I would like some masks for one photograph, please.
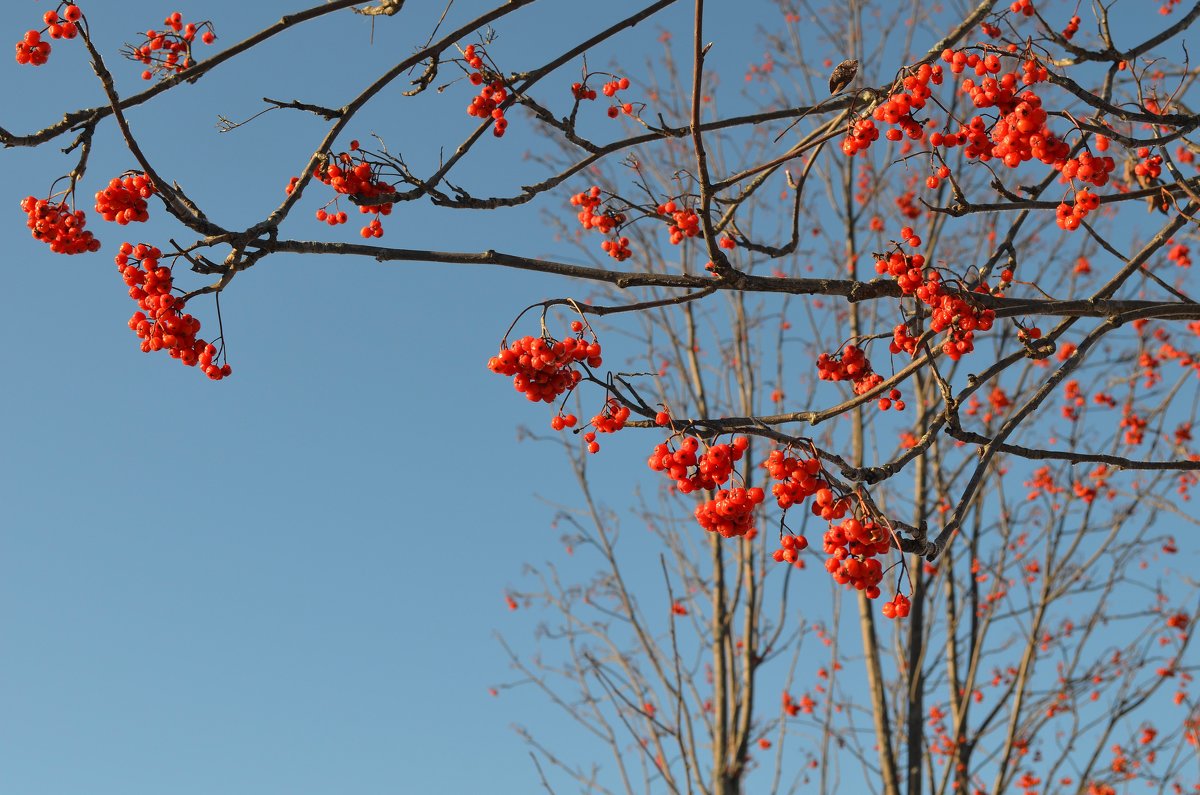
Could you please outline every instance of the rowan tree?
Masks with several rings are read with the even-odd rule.
[[[432,29],[411,26],[413,50],[373,76],[347,65],[346,97],[271,99],[243,118],[217,107],[223,135],[243,135],[261,114],[292,114],[316,131],[290,174],[258,175],[247,161],[226,164],[231,180],[278,179],[278,201],[254,218],[229,219],[189,197],[186,179],[153,161],[132,115],[284,41],[291,29],[337,14],[361,14],[364,34],[418,13],[400,1],[361,6],[337,0],[290,12],[262,31],[173,13],[122,47],[100,12],[65,1],[18,33],[17,62],[52,70],[60,49],[83,48],[105,101],[80,107],[66,90],[63,119],[33,132],[0,131],[6,147],[64,146],[66,176],[15,194],[33,235],[57,254],[109,254],[136,305],[127,324],[144,352],[164,352],[216,382],[234,376],[216,298],[283,256],[316,255],[532,270],[561,277],[563,293],[514,309],[509,329],[480,330],[479,367],[486,363],[519,420],[562,445],[578,476],[584,507],[557,516],[566,552],[596,555],[597,574],[561,559],[535,568],[507,603],[550,610],[538,647],[505,641],[522,683],[540,688],[606,750],[604,765],[568,760],[536,731],[522,729],[547,790],[737,793],[742,791],[1071,792],[1200,791],[1200,708],[1190,689],[1196,582],[1178,556],[1195,556],[1189,500],[1200,464],[1194,445],[1200,318],[1191,271],[1200,202],[1195,81],[1186,46],[1200,3],[931,2],[761,3],[760,53],[730,52],[711,3],[664,0],[609,4],[538,48],[508,48],[505,33],[550,2],[447,3]],[[501,213],[530,243],[525,251],[454,251],[454,227],[483,213]],[[605,508],[617,495],[596,495],[588,469],[615,455],[644,489],[630,513]],[[381,130],[362,122],[380,104],[434,125],[447,147],[440,153],[406,151],[403,121]],[[439,250],[404,248],[406,209],[428,203],[450,219]],[[122,174],[86,173],[97,132],[114,127],[130,161]],[[169,240],[141,240],[134,225],[163,212],[181,229]],[[488,168],[500,158],[522,161],[520,180],[501,185]],[[656,544],[621,537],[621,521],[646,525]]]

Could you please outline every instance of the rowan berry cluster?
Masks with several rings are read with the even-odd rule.
[[[74,39],[79,33],[78,25],[83,15],[78,5],[68,2],[60,17],[57,10],[46,11],[42,18],[46,26],[42,32],[32,28],[26,32],[21,40],[16,43],[16,60],[18,64],[38,66],[47,63],[52,46],[40,36],[43,31],[52,39]]]
[[[777,482],[772,485],[772,493],[781,509],[786,510],[795,505],[800,504],[821,489],[828,489],[828,483],[820,478],[821,468],[819,460],[815,458],[803,459],[793,457],[778,449],[770,452],[766,461],[762,465],[768,472],[771,478]]]
[[[1108,183],[1110,175],[1115,170],[1115,160],[1111,157],[1106,156],[1098,157],[1085,149],[1076,157],[1068,159],[1061,164],[1054,164],[1062,173],[1061,181],[1065,182],[1069,180],[1076,179],[1101,187]],[[1097,148],[1100,149],[1099,142],[1101,136],[1097,136]]]
[[[145,80],[151,80],[156,73],[162,76],[168,76],[180,73],[194,65],[192,46],[198,34],[203,44],[210,45],[217,39],[211,21],[184,24],[181,13],[177,11],[164,18],[164,30],[148,29],[140,45],[126,45],[124,52],[126,57],[149,67],[140,76]]]
[[[608,108],[607,115],[611,118],[616,118],[623,113],[626,115],[633,115],[633,107],[632,103],[626,102],[622,102],[616,96],[617,92],[625,90],[629,88],[630,82],[628,78],[622,77],[618,78],[614,77],[612,80],[605,82],[602,87],[602,92],[605,96],[616,100],[615,104]]]
[[[728,482],[732,475],[733,465],[742,458],[749,445],[748,438],[738,436],[728,444],[715,444],[699,455],[700,442],[696,437],[684,436],[677,449],[673,450],[669,441],[657,444],[648,460],[648,466],[654,471],[662,472],[673,480],[679,493],[687,494],[699,490],[712,490]]]
[[[349,152],[343,152],[335,158],[328,160],[314,171],[314,177],[335,190],[338,194],[351,196],[364,201],[359,207],[359,213],[376,215],[371,222],[360,229],[362,238],[382,238],[383,230],[379,216],[391,214],[393,203],[388,200],[370,204],[370,200],[394,191],[393,185],[378,178],[379,165],[368,160],[365,154],[358,150],[357,141],[351,141],[351,151],[358,151],[357,158]],[[316,212],[316,219],[332,226],[348,222],[348,215],[342,211],[329,212],[325,207]],[[289,183],[287,190],[291,192],[295,185],[294,181]]]
[[[232,370],[230,364],[218,365],[214,360],[218,353],[215,346],[196,336],[201,326],[200,321],[192,315],[184,313],[184,302],[173,294],[173,278],[171,269],[158,263],[163,253],[156,247],[125,242],[120,247],[115,262],[139,308],[130,319],[128,325],[142,341],[141,348],[144,352],[164,350],[187,366],[199,366],[211,380],[220,380],[230,375]]]
[[[875,120],[898,127],[887,131],[885,136],[888,140],[899,141],[904,133],[914,140],[920,140],[923,136],[923,126],[913,118],[912,113],[923,109],[932,92],[928,85],[932,82],[937,85],[942,83],[942,67],[938,65],[921,64],[914,73],[903,78],[902,82],[903,90],[893,93],[888,99],[877,106],[872,114]]]
[[[891,546],[891,538],[887,530],[870,519],[859,519],[853,515],[839,524],[831,524],[823,538],[823,548],[828,557],[824,565],[837,583],[863,591],[869,600],[877,598],[880,592],[878,586],[883,576],[883,566],[877,556],[887,554]]]
[[[615,433],[623,428],[631,413],[630,409],[614,397],[609,397],[606,401],[602,410],[592,418],[590,423],[597,433]]]
[[[961,292],[949,292],[937,271],[926,267],[925,258],[919,254],[907,255],[896,249],[888,257],[876,259],[876,273],[894,276],[904,295],[912,295],[930,308],[930,329],[936,333],[950,330],[941,346],[943,352],[953,360],[958,360],[963,355],[972,351],[974,331],[989,331],[994,321],[994,310],[974,307]],[[902,350],[913,354],[920,329],[911,330],[905,325],[896,326],[890,349],[895,354]],[[901,232],[910,243],[916,238],[907,227]],[[982,293],[988,292],[987,284],[981,283],[973,289]]]
[[[1067,40],[1071,40],[1078,31],[1081,23],[1081,18],[1076,15],[1071,17],[1065,29],[1061,33],[1062,37]]]
[[[929,189],[935,189],[939,187],[941,181],[949,177],[951,173],[950,167],[943,165],[936,170],[935,174],[927,178],[926,185]]]
[[[39,199],[28,195],[20,204],[21,208],[27,215],[27,227],[31,229],[33,237],[47,244],[52,252],[64,254],[75,254],[98,251],[100,247],[100,243],[91,232],[84,229],[86,222],[85,213],[81,210],[71,211],[65,202],[54,203],[46,199]]]
[[[780,548],[772,552],[772,558],[777,562],[788,562],[798,568],[804,568],[804,562],[800,555],[808,546],[808,539],[802,535],[790,535],[783,535],[780,541]]]
[[[911,606],[910,600],[902,594],[897,593],[893,600],[884,604],[882,608],[883,615],[890,619],[907,618],[910,612]]]
[[[574,337],[568,337],[560,341],[549,337],[524,336],[503,347],[500,353],[487,361],[489,369],[499,374],[512,377],[514,388],[532,401],[552,402],[565,392],[574,388],[584,376],[575,366],[584,362],[590,367],[598,367],[602,364],[601,345],[595,341],[589,343],[583,339],[581,324]]]
[[[1010,8],[1011,12],[1015,14],[1019,13],[1025,16],[1032,16],[1034,13],[1034,8],[1031,0],[1015,0],[1011,3]]]
[[[467,114],[474,117],[493,120],[493,133],[495,137],[502,137],[508,125],[504,110],[505,103],[508,99],[508,93],[504,82],[500,75],[485,69],[483,58],[484,48],[469,44],[463,51],[464,59],[472,70],[467,76],[472,85],[481,87],[478,95],[474,97],[467,109]]]
[[[1144,183],[1150,180],[1156,179],[1161,175],[1163,159],[1161,155],[1155,155],[1151,156],[1149,148],[1145,147],[1140,147],[1137,151],[1137,157],[1141,160],[1134,166],[1134,173],[1140,183]]]
[[[692,209],[686,207],[680,208],[675,201],[669,201],[655,208],[659,216],[669,216],[671,220],[669,235],[671,244],[675,246],[685,239],[695,237],[700,234],[700,218]]]
[[[1099,196],[1085,189],[1076,192],[1073,203],[1069,204],[1065,202],[1060,203],[1056,209],[1056,224],[1064,230],[1071,231],[1077,229],[1084,218],[1099,206]]]
[[[145,222],[149,218],[146,199],[156,194],[156,187],[145,175],[140,173],[112,179],[107,187],[95,194],[95,209],[105,221],[114,222],[123,225],[133,222]]]
[[[597,99],[597,92],[593,89],[589,88],[586,83],[576,82],[571,85],[571,91],[574,98],[579,101],[589,100],[589,101]]]
[[[717,533],[726,538],[737,537],[755,538],[756,532],[754,521],[754,512],[757,506],[762,503],[765,497],[763,490],[757,487],[746,488],[738,487],[727,490],[723,489],[717,491],[714,497],[698,505],[694,512],[698,522],[705,530]]]
[[[615,235],[616,230],[627,221],[625,214],[609,210],[602,212],[596,211],[602,203],[600,187],[592,186],[589,190],[573,195],[570,200],[571,205],[580,207],[577,217],[584,230],[596,230],[606,235]],[[622,261],[632,256],[628,237],[620,236],[601,242],[601,248],[613,258]]]
[[[874,372],[870,363],[862,349],[854,345],[848,345],[836,354],[821,353],[817,360],[818,375],[821,380],[834,381],[850,381],[855,394],[864,394],[882,382],[883,378]]]

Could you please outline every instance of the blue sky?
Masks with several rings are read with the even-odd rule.
[[[40,194],[75,162],[52,146],[3,152],[6,211],[0,218],[8,274],[0,305],[5,378],[0,487],[0,793],[12,795],[532,791],[537,779],[511,722],[571,731],[539,700],[508,691],[492,699],[487,687],[512,677],[493,632],[527,638],[536,618],[504,608],[504,593],[520,584],[522,566],[559,553],[552,509],[536,495],[571,504],[578,493],[558,451],[516,439],[520,423],[543,428],[547,416],[486,370],[485,361],[518,310],[535,301],[569,292],[560,281],[518,271],[278,256],[239,276],[221,303],[233,378],[215,384],[163,356],[142,354],[125,322],[134,308],[110,259],[117,242],[191,240],[155,206],[145,228],[122,229],[89,219],[105,253],[56,258],[30,237],[16,203],[27,194]],[[292,32],[239,69],[235,64],[128,114],[149,156],[222,223],[244,225],[272,208],[323,134],[324,123],[278,111],[230,134],[216,132],[216,113],[240,120],[260,110],[259,96],[337,105],[422,38],[433,11],[422,8],[416,18],[371,22],[344,13]],[[489,248],[570,258],[537,213],[561,207],[546,201],[512,211],[448,215],[408,205],[386,220],[384,243],[471,251]],[[213,19],[222,44],[238,40],[298,6],[280,2],[97,3],[83,6],[123,93],[140,90],[140,67],[115,57],[117,45],[178,7],[188,19]],[[0,65],[0,126],[18,133],[40,128],[68,108],[101,100],[77,42],[62,42],[44,68]],[[418,114],[432,103],[467,104],[469,91],[459,84],[408,105],[385,98],[362,114],[351,135],[366,142],[373,131],[418,164],[432,163],[471,128],[465,114],[447,131]],[[611,441],[592,464],[593,481],[618,505],[648,478],[640,471],[648,441]],[[551,16],[526,15],[502,29],[496,53],[580,38],[568,3]],[[522,154],[537,143],[514,126],[503,141],[485,141],[476,184],[511,184],[525,173]],[[762,59],[752,42],[755,16],[714,15],[721,43],[712,56],[739,64],[723,90],[738,92],[745,63]],[[135,165],[106,122],[99,131],[79,206],[106,180]],[[356,224],[332,234],[313,222],[311,198],[283,230],[297,238],[355,239]],[[47,4],[23,3],[0,16],[11,40],[36,23]],[[662,21],[686,41],[689,9],[681,7]],[[658,36],[653,23],[629,39],[634,53]],[[210,300],[196,308],[208,330],[215,324]],[[777,18],[773,3],[760,3],[763,21]],[[351,51],[362,66],[347,67],[337,53]]]

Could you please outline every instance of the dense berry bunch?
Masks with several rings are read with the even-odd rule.
[[[473,71],[468,74],[468,78],[472,85],[481,86],[479,94],[475,96],[466,110],[469,116],[493,120],[493,134],[497,137],[502,137],[508,125],[503,108],[509,96],[503,80],[500,75],[484,70],[483,47],[478,48],[474,45],[468,45],[463,52],[466,62]]]
[[[513,385],[516,390],[524,393],[530,401],[552,402],[579,383],[583,374],[574,366],[584,362],[590,367],[598,367],[602,364],[601,347],[598,342],[586,342],[579,331],[575,337],[568,337],[561,341],[548,337],[525,336],[512,342],[497,355],[489,359],[488,366],[493,372],[513,378]]]
[[[874,599],[879,596],[879,585],[883,575],[883,567],[877,556],[887,554],[891,545],[890,535],[885,529],[870,519],[862,519],[852,516],[839,524],[831,524],[823,537],[824,551],[828,556],[825,566],[836,582],[865,592],[867,598]]]
[[[577,217],[584,230],[596,230],[606,235],[613,235],[612,239],[601,242],[601,248],[612,257],[621,262],[633,255],[629,247],[629,238],[622,236],[616,236],[616,230],[627,221],[625,214],[609,210],[601,212],[597,210],[602,203],[600,187],[592,186],[589,190],[573,195],[570,200],[571,205],[580,208]]]
[[[349,152],[343,152],[332,162],[328,161],[314,171],[315,178],[333,188],[335,192],[366,201],[358,206],[361,214],[374,214],[375,218],[359,231],[363,238],[382,238],[383,232],[380,215],[390,215],[394,203],[386,201],[370,202],[380,196],[392,193],[395,189],[392,184],[379,179],[378,166],[367,160],[366,155],[360,152],[357,157]],[[345,224],[349,218],[344,211],[329,212],[325,207],[316,212],[316,219],[331,225]],[[357,141],[351,141],[351,150],[358,150]],[[289,182],[289,189],[295,185]]]
[[[819,460],[815,458],[803,459],[793,457],[780,450],[773,450],[762,465],[773,480],[778,481],[772,485],[772,493],[776,498],[779,507],[785,511],[794,505],[800,504],[821,489],[828,489],[828,483],[821,478],[821,468]]]
[[[676,451],[671,449],[669,440],[656,446],[648,461],[648,465],[652,470],[662,472],[675,481],[678,492],[686,494],[698,490],[710,490],[726,483],[731,478],[734,463],[741,459],[750,442],[744,437],[737,437],[729,444],[719,444],[709,447],[705,452],[698,454],[700,443],[695,437],[685,436]]]
[[[181,12],[177,11],[165,18],[163,30],[150,29],[146,31],[144,41],[139,45],[126,45],[125,54],[127,58],[142,63],[148,67],[141,75],[144,80],[151,80],[157,72],[164,77],[182,72],[194,65],[192,46],[198,34],[203,43],[212,44],[216,38],[211,21],[184,24]]]
[[[201,326],[200,321],[192,315],[183,313],[185,303],[173,294],[173,276],[170,268],[160,265],[161,251],[156,247],[125,242],[121,246],[115,262],[139,308],[130,319],[128,325],[142,341],[141,348],[144,352],[164,350],[187,366],[199,366],[211,380],[220,380],[232,374],[230,364],[218,365],[214,360],[217,355],[216,347],[197,336]]]
[[[700,218],[692,209],[684,207],[680,209],[674,201],[669,201],[657,207],[657,213],[662,216],[669,216],[671,220],[669,236],[671,244],[676,245],[685,239],[695,237],[700,234]]]
[[[27,196],[21,203],[21,208],[27,215],[27,225],[32,231],[33,237],[47,244],[52,252],[64,254],[75,254],[98,251],[101,243],[90,232],[84,229],[86,222],[85,213],[81,210],[72,212],[65,202],[53,203],[48,200]]]
[[[52,39],[73,39],[79,34],[78,24],[83,16],[78,5],[69,2],[60,17],[57,10],[47,11],[42,18],[47,27],[42,30]],[[41,32],[30,28],[16,45],[16,60],[19,64],[38,66],[47,62],[52,46],[41,37]]]
[[[571,89],[572,95],[575,99],[580,101],[587,100],[595,100],[597,97],[597,92],[593,89],[589,88],[586,83],[577,82],[572,84]]]
[[[1110,174],[1115,170],[1115,162],[1113,158],[1107,156],[1097,157],[1085,149],[1076,157],[1068,159],[1060,165],[1056,164],[1062,173],[1062,181],[1076,179],[1100,187],[1108,183]]]
[[[724,489],[717,491],[715,496],[697,506],[695,516],[699,524],[706,530],[717,533],[726,538],[741,537],[753,538],[756,534],[754,526],[754,512],[756,507],[764,501],[764,491],[759,487],[746,488],[738,487],[728,490]]]
[[[131,222],[145,222],[149,218],[146,199],[156,194],[155,185],[144,174],[132,174],[122,178],[113,178],[105,189],[95,194],[95,209],[105,221],[114,221],[123,226]]]
[[[1081,23],[1081,18],[1076,15],[1071,17],[1065,29],[1061,33],[1064,39],[1070,41],[1078,31]]]

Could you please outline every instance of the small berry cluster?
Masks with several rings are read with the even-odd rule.
[[[1163,159],[1161,155],[1151,155],[1148,147],[1140,147],[1137,151],[1137,155],[1140,160],[1134,167],[1134,173],[1140,183],[1145,184],[1147,181],[1156,179],[1161,175]]]
[[[1062,37],[1067,40],[1071,40],[1078,31],[1081,23],[1081,18],[1077,15],[1071,17],[1065,29],[1061,33]]]
[[[343,152],[332,162],[326,162],[314,171],[315,178],[331,187],[338,194],[352,196],[364,200],[371,200],[394,191],[393,185],[378,178],[377,165],[367,160],[366,155],[359,151],[358,160],[349,152]],[[359,230],[363,238],[382,238],[383,232],[380,216],[391,214],[393,202],[377,202],[358,205],[361,214],[375,214],[375,218]],[[332,226],[347,223],[348,217],[344,211],[329,212],[325,207],[316,212],[316,219]],[[297,182],[293,177],[286,190],[290,194]],[[350,141],[350,151],[358,151],[358,141]]]
[[[1056,224],[1061,228],[1067,231],[1072,231],[1078,228],[1083,219],[1099,206],[1099,196],[1085,189],[1075,192],[1073,203],[1069,204],[1065,202],[1060,203],[1056,209]]]
[[[950,167],[943,165],[936,170],[935,174],[927,178],[926,185],[929,189],[935,189],[939,187],[941,181],[949,177],[951,173]]]
[[[95,194],[95,209],[105,221],[114,222],[123,225],[133,222],[145,222],[149,218],[146,199],[156,194],[156,189],[153,183],[143,174],[138,173],[112,179],[106,188]]]
[[[832,356],[827,353],[820,354],[817,361],[818,375],[821,380],[834,381],[850,381],[855,394],[860,395],[868,392],[883,382],[883,377],[874,372],[870,363],[861,349],[854,345],[848,345],[840,352]],[[882,397],[878,403],[881,411],[892,407],[892,400]],[[903,402],[899,400],[897,408],[903,408]]]
[[[765,497],[763,490],[757,487],[746,488],[737,487],[728,490],[722,489],[716,492],[715,496],[697,506],[695,516],[698,522],[705,530],[718,533],[725,538],[739,537],[754,538],[756,534],[754,523],[754,512],[757,506],[762,503]]]
[[[597,97],[597,92],[593,89],[589,88],[586,83],[576,82],[571,85],[572,96],[578,101],[594,101]]]
[[[196,336],[201,326],[200,321],[192,315],[183,313],[184,303],[173,294],[173,278],[171,268],[160,265],[161,251],[156,247],[125,242],[121,246],[115,262],[129,288],[130,297],[136,301],[140,309],[131,316],[128,325],[142,341],[141,348],[143,352],[164,350],[187,366],[198,366],[212,380],[220,380],[230,375],[232,371],[230,364],[218,365],[214,360],[218,353],[215,346]]]
[[[1031,0],[1014,0],[1010,6],[1010,11],[1015,14],[1022,14],[1025,16],[1032,16],[1034,13],[1034,8]]]
[[[885,617],[891,619],[898,619],[908,617],[911,607],[910,600],[902,594],[898,593],[893,599],[882,606],[882,612]]]
[[[149,67],[141,75],[142,79],[149,80],[157,73],[162,76],[169,76],[180,73],[194,65],[192,54],[192,45],[198,33],[203,44],[210,45],[217,39],[212,24],[209,20],[201,23],[184,23],[181,13],[177,11],[165,18],[163,23],[166,27],[162,30],[148,29],[140,46],[126,45],[125,56],[131,60],[137,61]]]
[[[607,97],[616,99],[616,104],[608,108],[607,115],[611,118],[616,118],[623,113],[626,115],[633,115],[633,107],[632,103],[626,102],[622,102],[616,96],[617,92],[625,90],[629,88],[630,83],[629,79],[624,77],[618,78],[614,79],[604,83],[602,87],[602,93]]]
[[[53,39],[74,39],[78,34],[78,24],[82,17],[82,13],[78,5],[69,2],[64,9],[60,19],[57,9],[45,12],[43,20],[47,27],[43,30]],[[16,60],[18,64],[38,66],[47,63],[51,48],[51,44],[41,38],[41,32],[35,29],[31,29],[26,32],[21,40],[16,43]]]
[[[468,65],[473,71],[469,73],[468,78],[472,85],[481,86],[479,94],[474,97],[467,109],[467,114],[474,117],[493,120],[493,133],[495,137],[502,137],[508,125],[504,110],[504,104],[509,97],[503,80],[499,75],[485,70],[483,59],[484,49],[471,44],[462,52]]]
[[[532,401],[554,402],[561,394],[575,387],[582,378],[582,373],[575,369],[576,364],[585,363],[590,367],[598,367],[602,364],[601,345],[595,341],[588,343],[582,337],[582,323],[574,336],[560,341],[549,337],[525,336],[511,343],[488,361],[488,368],[496,373],[513,378],[513,387]]]
[[[657,213],[662,216],[670,216],[671,220],[669,235],[671,244],[676,246],[685,239],[695,237],[700,234],[700,218],[692,209],[685,207],[681,208],[673,201],[669,201],[656,208]]]
[[[72,212],[65,202],[53,203],[46,199],[39,199],[28,195],[21,203],[21,208],[27,215],[27,227],[31,229],[33,237],[47,244],[52,252],[64,254],[75,254],[98,251],[100,247],[100,243],[91,232],[84,229],[86,222],[85,213],[81,210]]]
[[[809,543],[806,537],[802,535],[788,535],[783,536],[780,540],[780,548],[772,552],[772,558],[777,562],[788,562],[799,568],[804,568],[804,562],[799,555],[808,547]]]
[[[611,211],[596,212],[602,202],[600,187],[592,186],[589,190],[573,195],[570,199],[570,205],[580,207],[577,217],[584,230],[596,230],[606,235],[615,235],[616,230],[628,220],[623,213]],[[622,261],[632,256],[627,237],[620,236],[601,242],[601,248],[613,258]]]
[[[595,429],[584,434],[583,438],[588,453],[593,454],[599,452],[600,446],[596,439],[597,433],[615,433],[623,429],[631,413],[629,408],[623,405],[614,397],[609,397],[606,401],[602,410],[592,418],[590,424]],[[565,426],[567,419],[573,419],[573,415],[567,415],[563,420]]]
[[[699,490],[712,490],[728,482],[731,477],[734,463],[741,459],[749,444],[747,437],[737,437],[729,444],[718,444],[697,455],[701,443],[695,437],[684,436],[677,450],[672,450],[669,441],[657,445],[648,460],[648,466],[654,471],[662,472],[675,481],[676,489],[681,493],[686,494]]]

